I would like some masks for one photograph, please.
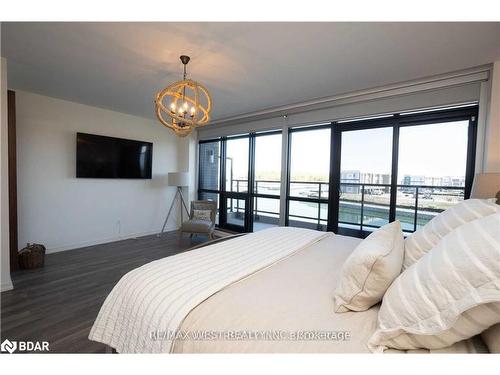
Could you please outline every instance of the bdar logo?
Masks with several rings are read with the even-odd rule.
[[[0,347],[0,350],[3,352],[8,352],[12,354],[17,348],[17,342],[15,341],[12,342],[7,339],[3,341]]]
[[[8,352],[12,354],[14,351],[21,352],[28,352],[49,351],[49,342],[45,341],[11,341],[7,339],[2,343],[0,348],[1,352]]]

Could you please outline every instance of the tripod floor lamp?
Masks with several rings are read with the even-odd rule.
[[[189,217],[189,211],[186,204],[182,191],[182,187],[186,187],[189,186],[189,176],[188,172],[174,172],[172,173],[168,173],[168,186],[176,186],[177,190],[174,197],[169,209],[161,231],[157,236],[159,237],[163,234],[173,208],[177,201],[180,200],[181,224],[183,221],[183,208]]]

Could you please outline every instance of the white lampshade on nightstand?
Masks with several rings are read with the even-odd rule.
[[[171,186],[181,187],[185,187],[189,186],[189,173],[187,172],[170,172],[172,173],[168,173],[168,185]]]
[[[500,190],[500,173],[481,173],[475,175],[472,187],[471,194],[471,198],[481,198],[485,199],[490,198],[497,198],[497,203],[500,198],[499,194]]]

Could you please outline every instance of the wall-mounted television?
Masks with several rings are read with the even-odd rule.
[[[77,133],[76,178],[111,178],[134,179],[151,179],[152,173],[152,154],[153,144],[148,142],[103,136],[99,135],[82,133]]]

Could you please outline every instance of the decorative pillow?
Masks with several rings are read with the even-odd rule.
[[[375,304],[381,301],[384,294],[392,282],[401,273],[404,251],[404,241],[400,221],[395,221],[384,226],[372,233],[357,246],[342,267],[340,282],[336,289],[334,297],[335,312],[358,311],[365,311]]]
[[[403,350],[420,348],[435,349],[443,348],[478,334],[500,321],[500,212],[471,222],[458,227],[446,236],[428,253],[399,276],[390,287],[384,296],[378,316],[378,328],[369,341],[369,347],[374,351],[379,351],[389,347]]]
[[[461,202],[440,213],[424,226],[408,237],[405,241],[405,251],[403,268],[406,269],[428,252],[438,243],[440,239],[462,224],[496,213],[500,212],[500,206],[495,204],[493,200],[481,199],[469,199]]]
[[[492,353],[500,354],[500,324],[496,324],[483,332],[481,335],[481,337],[485,343],[488,348],[488,350]],[[499,313],[500,315],[500,310]]]
[[[211,211],[209,210],[195,210],[197,209],[193,210],[193,218],[194,220],[211,221]]]

